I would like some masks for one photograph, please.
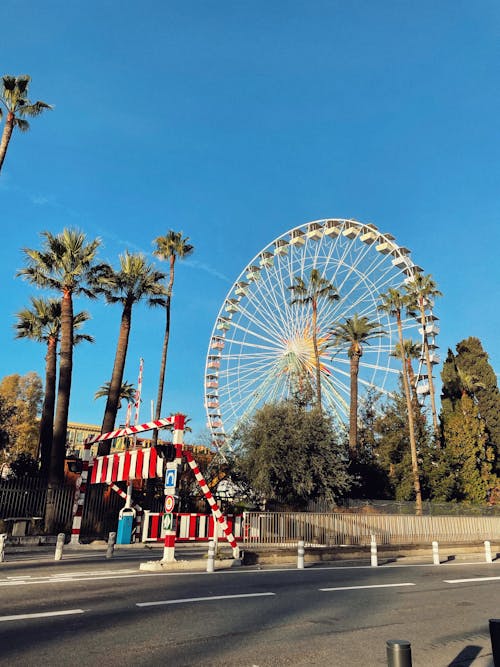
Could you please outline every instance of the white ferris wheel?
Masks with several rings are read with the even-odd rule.
[[[378,323],[384,334],[365,343],[359,367],[359,396],[371,388],[387,394],[396,388],[401,369],[400,360],[393,355],[398,339],[396,324],[388,315],[379,311],[380,295],[390,288],[402,289],[421,268],[412,262],[409,249],[398,245],[392,235],[380,232],[374,225],[346,219],[324,219],[297,226],[274,240],[253,258],[231,287],[219,311],[211,334],[205,368],[205,403],[207,422],[214,444],[221,448],[226,447],[235,428],[265,403],[277,401],[292,395],[297,367],[310,376],[313,387],[315,370],[310,306],[291,304],[291,286],[297,276],[307,281],[313,268],[336,287],[339,297],[336,301],[318,300],[316,329],[321,366],[321,385],[324,408],[342,424],[348,422],[350,383],[348,345],[332,348],[329,344],[331,326],[357,315]],[[425,329],[433,363],[438,363],[435,336],[440,332],[431,306],[428,302]],[[417,319],[403,316],[404,338],[422,343],[423,331]],[[416,370],[416,392],[422,399],[429,391],[428,378],[421,359]]]

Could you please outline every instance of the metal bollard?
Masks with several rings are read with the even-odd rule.
[[[388,667],[412,667],[411,648],[410,642],[405,640],[389,640],[386,642],[387,652],[387,663]]]
[[[438,542],[433,540],[432,544],[433,560],[433,564],[436,565],[440,565],[439,550]]]
[[[489,626],[492,649],[493,662],[495,667],[500,666],[500,619],[489,619]]]
[[[5,546],[7,537],[7,533],[4,533],[0,534],[0,562],[4,562],[5,560]]]
[[[373,567],[377,567],[378,565],[377,544],[375,535],[371,534],[371,566]]]
[[[297,569],[304,569],[304,556],[305,552],[304,543],[303,539],[298,541],[297,556]]]
[[[65,534],[63,533],[59,533],[57,537],[57,539],[54,560],[58,561],[62,559],[64,543],[65,543]]]
[[[117,533],[115,532],[110,532],[108,536],[107,547],[106,555],[106,559],[110,559],[113,557],[115,544],[116,544],[116,539]]]
[[[208,549],[207,566],[206,571],[211,573],[214,572],[214,568],[215,548],[215,542],[211,540],[212,541],[209,541]]]
[[[491,545],[490,541],[484,541],[485,553],[485,559],[487,563],[492,563],[493,561],[492,560]]]

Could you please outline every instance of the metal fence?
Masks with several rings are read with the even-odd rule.
[[[21,518],[40,519],[36,524],[38,533],[43,523],[45,512],[47,485],[43,480],[36,480],[30,479],[14,480],[0,480],[0,520],[17,517]],[[107,538],[109,532],[116,531],[119,511],[124,506],[124,500],[107,485],[88,485],[85,502],[80,535],[81,539]],[[54,490],[55,496],[56,518],[54,532],[60,532],[71,533],[75,489],[74,485],[64,485]]]
[[[500,517],[456,516],[424,516],[326,513],[258,512],[245,512],[244,517],[244,544],[275,547],[295,545],[300,538],[310,545],[327,546],[351,545],[366,546],[370,544],[371,536],[375,534],[378,544],[393,545],[428,543],[434,540],[450,543],[469,543],[486,540],[500,541]]]

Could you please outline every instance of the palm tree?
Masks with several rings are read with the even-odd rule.
[[[349,437],[349,447],[351,458],[355,458],[357,454],[357,428],[358,406],[358,380],[360,360],[363,354],[363,345],[373,338],[383,335],[385,331],[379,327],[379,322],[370,320],[365,316],[360,317],[355,313],[352,318],[348,318],[344,322],[335,324],[331,331],[333,338],[331,345],[335,346],[349,344],[348,355],[350,362],[350,414]]]
[[[380,295],[381,303],[377,309],[396,319],[399,341],[399,348],[402,365],[402,374],[403,384],[407,408],[412,469],[416,504],[416,514],[422,514],[422,499],[420,482],[415,434],[414,416],[407,371],[407,363],[406,354],[403,336],[402,321],[402,313],[405,312],[410,315],[413,315],[408,296],[393,288],[389,288],[388,292]]]
[[[60,234],[54,235],[46,230],[40,234],[44,239],[42,251],[24,248],[27,266],[17,273],[39,287],[55,290],[61,293],[60,361],[56,411],[54,423],[51,463],[49,473],[49,489],[61,483],[64,478],[64,462],[66,450],[67,430],[72,378],[74,334],[73,296],[85,295],[92,299],[96,296],[88,286],[92,281],[93,273],[96,269],[95,258],[101,240],[97,239],[87,243],[86,235],[75,229],[66,228]],[[54,519],[48,518],[48,527]]]
[[[133,305],[142,300],[146,300],[149,306],[164,305],[165,301],[165,289],[161,282],[164,278],[164,274],[156,270],[153,265],[147,263],[143,254],[132,254],[127,251],[119,257],[120,268],[117,272],[109,265],[102,266],[96,274],[94,282],[96,293],[103,294],[107,303],[112,304],[119,303],[122,307],[122,313],[118,339],[113,368],[101,430],[102,434],[113,430],[119,405],[131,326]],[[102,441],[99,445],[98,455],[108,454],[110,449],[111,441]]]
[[[435,392],[432,373],[433,369],[430,357],[428,338],[426,327],[427,323],[426,316],[426,307],[437,297],[442,296],[442,293],[437,289],[436,284],[430,275],[424,275],[418,272],[414,275],[412,280],[406,286],[406,291],[411,303],[412,307],[418,310],[420,315],[420,320],[423,332],[423,352],[428,374],[431,410],[436,443],[438,443],[440,434],[435,397]]]
[[[61,326],[61,301],[52,298],[47,300],[46,299],[31,297],[31,308],[25,308],[17,313],[16,338],[26,338],[39,342],[44,342],[47,346],[45,372],[45,388],[39,432],[39,451],[41,475],[46,478],[49,472],[52,444],[56,386],[57,351]],[[74,316],[73,326],[75,330],[80,328],[91,317],[87,312],[83,311]],[[74,345],[83,341],[94,342],[93,336],[79,333],[74,335]]]
[[[412,363],[412,360],[420,359],[422,352],[422,346],[421,344],[410,339],[403,340],[404,354],[406,361],[406,368],[408,376],[412,398],[415,398],[414,393],[416,385],[416,378]],[[401,351],[400,344],[397,343],[393,352],[391,352],[391,356],[396,358],[401,359]]]
[[[133,402],[136,394],[136,390],[133,384],[123,381],[120,388],[118,409],[122,408],[121,407],[121,401],[124,399],[129,403]],[[94,393],[94,400],[104,397],[108,397],[110,389],[110,382],[106,382]]]
[[[2,167],[10,140],[15,127],[24,132],[29,130],[29,122],[24,118],[25,116],[32,117],[40,114],[47,109],[52,109],[53,107],[45,102],[39,101],[31,103],[28,98],[28,87],[31,80],[31,76],[25,75],[15,77],[5,74],[2,78],[2,89],[0,95],[0,118],[3,116],[3,106],[6,111],[5,125],[0,142],[0,172]]]
[[[316,381],[316,396],[317,406],[321,411],[322,407],[321,380],[321,373],[320,358],[318,346],[317,315],[318,301],[324,299],[331,301],[339,300],[339,296],[335,287],[332,283],[322,276],[317,269],[312,269],[307,283],[301,276],[294,276],[294,284],[287,287],[293,292],[294,297],[290,302],[291,305],[297,304],[306,305],[310,304],[312,309],[312,336]]]
[[[169,262],[169,281],[167,286],[165,304],[166,316],[166,320],[161,359],[158,390],[155,411],[155,420],[161,419],[161,415],[164,387],[170,330],[171,300],[174,281],[176,258],[184,259],[193,253],[195,247],[189,243],[189,237],[183,237],[181,232],[176,232],[170,229],[165,236],[160,236],[155,239],[156,247],[154,253],[160,260]],[[154,429],[152,438],[153,444],[157,443],[158,435],[158,431]]]

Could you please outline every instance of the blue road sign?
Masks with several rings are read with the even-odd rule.
[[[175,469],[168,469],[166,470],[165,479],[165,488],[175,488],[176,484],[177,474],[177,470]]]

